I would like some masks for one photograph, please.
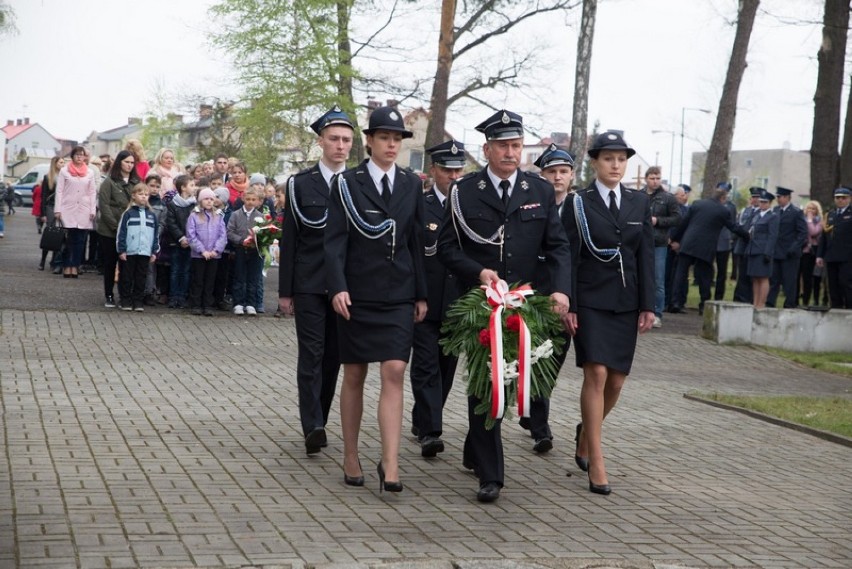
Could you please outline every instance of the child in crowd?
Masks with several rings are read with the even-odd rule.
[[[198,204],[193,210],[187,221],[186,232],[191,251],[191,279],[190,306],[194,315],[212,316],[213,294],[219,260],[227,242],[226,227],[223,213],[214,206],[216,198],[214,192],[208,188],[202,188],[198,195]]]
[[[123,310],[143,311],[143,297],[148,266],[155,261],[159,248],[159,243],[157,238],[158,224],[156,216],[150,209],[148,202],[149,188],[143,183],[138,183],[132,188],[130,201],[120,220],[117,233],[116,244],[120,264],[119,293],[120,297],[119,308]]]
[[[166,229],[170,238],[170,246],[169,251],[171,266],[169,293],[169,308],[186,308],[190,274],[190,250],[189,242],[186,236],[186,222],[196,203],[196,183],[188,175],[182,174],[174,178],[174,184],[177,193],[167,206]]]
[[[221,177],[216,176],[208,177],[209,183],[208,187],[215,192],[218,188],[224,185],[224,182]],[[227,200],[224,201],[227,203]]]
[[[231,292],[231,281],[230,277],[233,273],[234,254],[231,245],[226,241],[225,249],[218,264],[214,289],[214,303],[218,310],[229,311],[231,308],[231,304],[228,299]],[[222,215],[226,228],[229,221],[232,211],[228,201],[230,194],[220,178],[212,178],[210,182],[218,182],[217,187],[214,191],[214,206]]]
[[[145,185],[149,188],[148,204],[151,210],[155,215],[157,219],[157,240],[160,241],[163,231],[166,214],[166,206],[163,202],[160,196],[161,180],[160,176],[156,174],[149,174],[145,180]],[[158,292],[158,277],[160,272],[164,272],[167,278],[168,274],[168,266],[161,271],[159,269],[167,259],[164,259],[165,255],[159,254],[157,257],[157,262],[149,265],[145,287],[144,304],[152,307],[156,304],[155,299]],[[164,291],[168,290],[167,286],[159,290]]]
[[[262,201],[258,210],[264,213],[272,212],[274,207],[274,186],[272,194],[268,190],[267,178],[262,174],[256,173],[251,176],[250,181],[250,187],[255,187],[260,193]],[[257,313],[261,314],[265,312],[265,305],[264,300],[265,286],[264,277],[262,274],[258,281],[256,296],[254,304]]]
[[[235,315],[257,315],[257,294],[258,284],[262,278],[263,261],[254,244],[243,246],[244,242],[249,235],[249,231],[255,224],[255,219],[263,214],[259,208],[263,199],[263,190],[251,186],[245,190],[242,198],[243,206],[233,211],[227,225],[227,233],[228,241],[235,251],[235,256],[233,280],[233,311]]]

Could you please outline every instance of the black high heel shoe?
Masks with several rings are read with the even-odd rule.
[[[589,488],[590,492],[603,495],[609,495],[611,492],[611,488],[609,484],[605,484],[599,485],[592,482],[589,475]]]
[[[579,447],[582,430],[582,423],[578,423],[576,426],[575,447],[575,453],[574,458],[575,462],[580,469],[585,472],[588,472],[589,466],[588,458],[580,457],[577,453]]]
[[[379,477],[380,483],[380,493],[385,490],[389,492],[401,492],[403,489],[403,485],[400,481],[393,482],[385,481],[385,472],[382,465],[381,460],[377,466],[377,472]]]
[[[347,475],[344,468],[344,481],[346,485],[358,487],[362,487],[365,483],[365,479],[363,475],[363,469],[362,469],[359,460],[359,468],[362,472],[362,475],[358,476],[351,476]]]

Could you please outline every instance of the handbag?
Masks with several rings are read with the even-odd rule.
[[[60,222],[54,222],[44,227],[42,233],[40,243],[40,248],[49,251],[58,251],[62,248],[66,235],[65,229]]]

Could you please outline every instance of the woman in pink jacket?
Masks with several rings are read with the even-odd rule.
[[[97,188],[96,184],[97,170],[89,167],[85,164],[86,150],[81,146],[75,146],[71,152],[71,161],[60,170],[57,181],[54,215],[55,219],[61,222],[67,231],[66,254],[63,260],[63,278],[77,278],[82,259],[84,245],[88,231],[92,229],[96,211]]]

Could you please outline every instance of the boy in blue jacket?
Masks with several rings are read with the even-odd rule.
[[[130,202],[119,223],[117,235],[117,251],[119,255],[119,289],[120,301],[118,307],[126,311],[134,310],[140,312],[144,310],[143,305],[145,287],[149,264],[156,262],[156,256],[159,251],[158,222],[156,215],[151,211],[148,201],[149,190],[146,184],[140,182],[132,190]]]

